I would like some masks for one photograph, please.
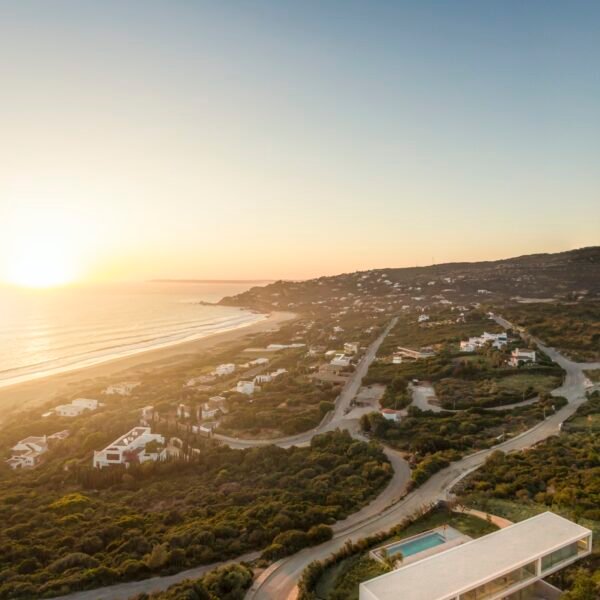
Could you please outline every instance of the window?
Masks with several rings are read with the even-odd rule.
[[[585,538],[576,542],[563,547],[547,555],[542,558],[542,573],[581,554],[586,553],[589,549],[589,543],[588,538]]]
[[[507,590],[518,584],[533,578],[537,576],[536,567],[536,560],[506,574],[496,578],[489,582],[461,595],[460,600],[484,600],[494,597],[503,590]]]

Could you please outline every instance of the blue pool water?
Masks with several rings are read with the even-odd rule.
[[[407,542],[400,542],[397,544],[388,547],[388,555],[394,555],[401,551],[403,557],[407,557],[442,544],[446,542],[445,538],[440,534],[436,532],[431,533]]]

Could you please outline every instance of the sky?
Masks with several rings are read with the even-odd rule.
[[[301,278],[366,269],[507,257],[536,252],[551,252],[598,244],[600,219],[600,4],[596,2],[529,2],[277,1],[229,2],[129,0],[21,1],[0,3],[0,280],[23,284],[155,278]]]

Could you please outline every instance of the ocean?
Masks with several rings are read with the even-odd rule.
[[[0,288],[0,387],[100,363],[118,358],[201,338],[211,334],[235,329],[264,318],[265,316],[235,308],[204,305],[200,302],[216,302],[225,296],[239,293],[256,284],[246,283],[203,283],[149,282],[147,283],[76,287],[39,290]]]

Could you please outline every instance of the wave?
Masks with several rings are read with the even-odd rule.
[[[174,321],[169,319],[159,319],[158,321],[170,321],[179,326],[175,328],[157,327],[148,328],[134,336],[123,335],[111,338],[107,331],[102,340],[108,344],[91,347],[89,342],[82,341],[57,347],[53,346],[53,350],[61,349],[61,355],[11,368],[0,370],[0,387],[4,387],[96,365],[142,353],[204,338],[212,334],[235,330],[265,319],[267,315],[231,309],[236,311],[236,316],[206,318],[199,320]],[[72,333],[83,334],[82,329],[89,330],[90,327],[78,329],[72,327]],[[86,346],[90,349],[83,352],[65,352],[69,350],[82,349]],[[135,326],[124,329],[128,331],[135,331]]]

